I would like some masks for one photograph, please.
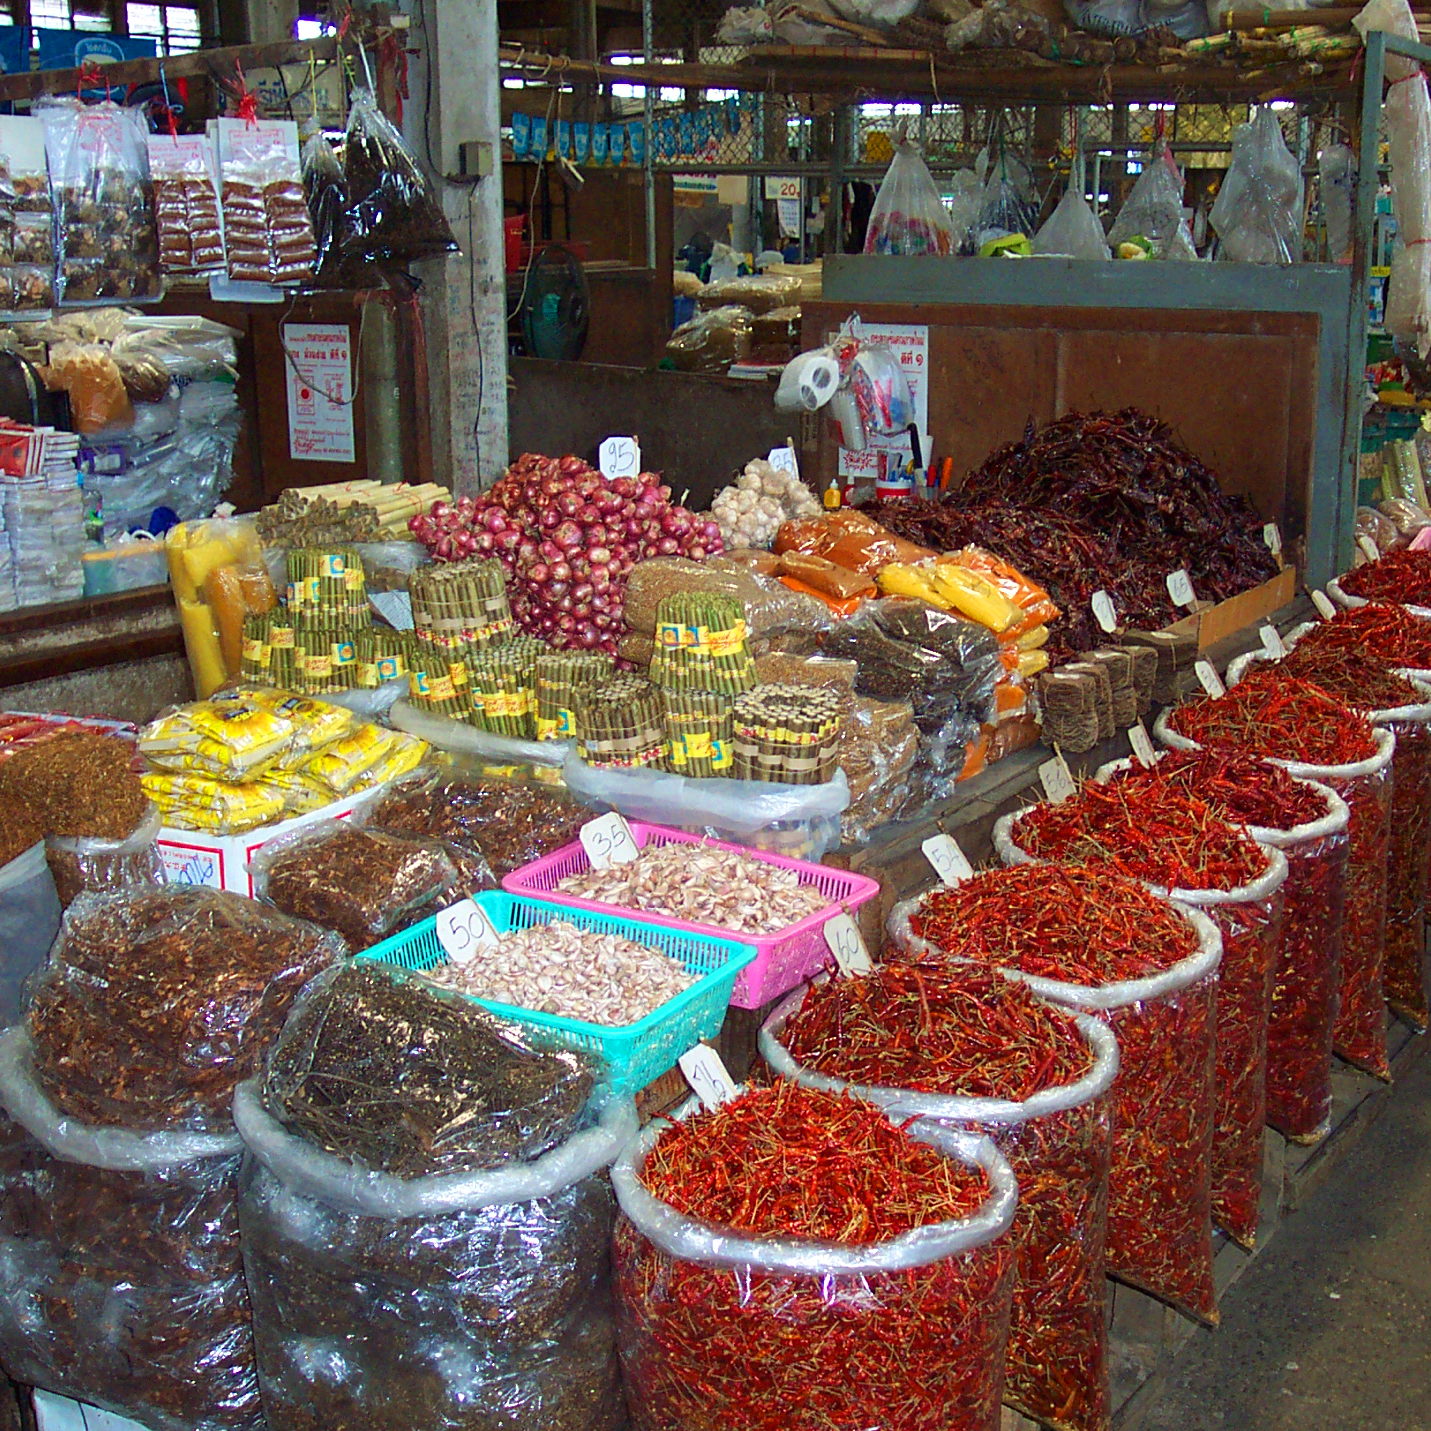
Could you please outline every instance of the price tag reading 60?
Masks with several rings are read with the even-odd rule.
[[[847,977],[870,972],[873,968],[873,963],[860,931],[849,913],[842,911],[825,922],[824,935],[827,944],[834,956],[840,972]]]

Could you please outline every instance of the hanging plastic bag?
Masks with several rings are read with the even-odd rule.
[[[1130,257],[1126,249],[1148,247],[1153,258],[1195,261],[1197,254],[1183,209],[1184,179],[1165,143],[1159,139],[1147,158],[1144,168],[1116,219],[1108,236],[1116,257]]]
[[[990,167],[972,237],[976,251],[984,251],[987,246],[1012,237],[1031,238],[1037,223],[1037,213],[1028,172],[1024,165],[1001,148]]]
[[[1083,193],[1071,181],[1053,212],[1034,237],[1033,250],[1036,255],[1063,256],[1078,259],[1101,260],[1110,258],[1108,242],[1100,222]]]
[[[1286,146],[1276,112],[1263,106],[1249,124],[1239,126],[1234,136],[1231,163],[1208,219],[1221,239],[1218,258],[1236,262],[1285,264],[1301,261],[1304,186],[1299,164]]]
[[[864,253],[897,256],[952,255],[956,250],[953,225],[928,168],[916,145],[900,134],[895,155],[881,183],[867,226]]]
[[[1320,153],[1318,161],[1320,196],[1327,237],[1328,256],[1332,262],[1340,262],[1348,257],[1351,244],[1357,169],[1355,154],[1346,144],[1332,145]]]
[[[38,842],[0,868],[0,1024],[10,1025],[20,1017],[26,980],[43,964],[59,928],[61,908],[53,878],[47,862],[44,842]]]
[[[457,251],[457,242],[432,188],[394,125],[381,111],[371,90],[361,89],[353,97],[345,144],[345,175],[353,231],[343,239],[341,250],[346,259],[408,263]]]
[[[355,215],[349,202],[347,183],[337,156],[327,136],[319,130],[305,142],[301,158],[303,186],[312,222],[317,256],[313,281],[317,287],[355,289],[375,286],[377,276],[366,263],[345,257],[345,246],[354,241]]]

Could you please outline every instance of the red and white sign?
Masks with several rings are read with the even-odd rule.
[[[296,460],[354,462],[356,457],[353,405],[353,385],[350,329],[346,325],[283,324],[282,339],[286,354],[290,456]]]

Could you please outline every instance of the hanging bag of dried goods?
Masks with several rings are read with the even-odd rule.
[[[893,160],[882,178],[866,231],[864,253],[898,256],[947,255],[954,253],[954,238],[951,220],[918,147],[901,133]]]
[[[316,255],[312,225],[301,179],[297,125],[286,121],[222,118],[215,121],[221,177],[221,198],[229,277],[230,281],[276,285],[300,285],[310,280]]]
[[[157,843],[162,824],[161,811],[151,802],[146,802],[145,814],[129,836],[117,839],[91,836],[50,835],[46,841],[47,855],[62,905],[67,908],[81,893],[118,890],[137,885],[163,883],[167,876]]]
[[[327,135],[319,129],[305,141],[301,156],[302,179],[314,232],[316,257],[314,279],[315,286],[327,288],[359,288],[373,286],[373,279],[361,264],[350,264],[344,260],[342,248],[354,225],[342,168]]]
[[[1341,608],[1354,610],[1373,602],[1399,605],[1418,617],[1431,617],[1431,551],[1406,548],[1386,553],[1379,558],[1328,582],[1326,590]]]
[[[344,172],[352,226],[342,237],[341,252],[344,260],[405,264],[457,251],[458,246],[434,191],[394,125],[380,110],[372,89],[359,89],[353,95],[346,134]]]
[[[47,154],[55,198],[58,238],[56,300],[67,305],[156,300],[162,295],[147,148],[148,127],[145,112],[106,102],[89,106],[69,97],[45,100],[34,107],[45,126]]]
[[[247,1148],[240,1212],[264,1405],[271,1431],[341,1426],[400,1431],[416,1426],[475,1431],[524,1426],[543,1431],[615,1431],[623,1422],[610,1301],[609,1248],[615,1208],[604,1170],[636,1130],[634,1110],[624,1101],[591,1102],[593,1072],[581,1056],[534,1050],[515,1029],[401,971],[355,963],[323,975],[305,993],[275,1049],[267,1078],[240,1086],[233,1112]]]
[[[1271,762],[1242,752],[1162,752],[1151,769],[1127,759],[1099,768],[1094,778],[1172,789],[1203,799],[1225,820],[1245,824],[1256,841],[1281,851],[1287,860],[1281,957],[1276,968],[1268,1032],[1266,1121],[1296,1143],[1314,1143],[1327,1133],[1331,1108],[1332,1028],[1336,1016],[1349,843],[1349,810],[1344,800],[1327,786],[1293,777]]]
[[[995,826],[995,846],[1006,864],[1045,860],[1102,865],[1150,884],[1157,892],[1205,911],[1220,928],[1223,948],[1216,1013],[1217,1090],[1212,1173],[1212,1217],[1240,1244],[1251,1247],[1256,1233],[1262,1173],[1268,1031],[1274,971],[1280,959],[1287,863],[1282,853],[1259,845],[1247,832],[1218,818],[1203,801],[1169,792],[1136,792],[1123,787],[1092,784],[1061,805],[1043,804],[1002,817]]]
[[[159,1431],[258,1431],[262,1426],[247,1297],[239,1245],[236,1178],[241,1145],[233,1132],[140,1132],[88,1126],[62,1113],[39,1086],[31,1065],[32,1045],[22,1026],[0,1035],[0,1360],[11,1377],[105,1408]]]
[[[149,135],[147,143],[157,225],[160,267],[167,273],[190,276],[224,271],[224,247],[219,215],[217,165],[212,138],[206,135]]]
[[[1115,874],[1080,867],[1028,865],[986,872],[894,907],[888,922],[891,960],[971,960],[1000,967],[1055,1003],[1105,1017],[1118,1037],[1120,1070],[1115,1086],[1106,1261],[1108,1272],[1209,1325],[1218,1317],[1212,1272],[1211,1159],[1215,1088],[1214,1013],[1222,939],[1215,924],[1192,907],[1172,904],[1146,887]]]
[[[1371,724],[1306,681],[1258,674],[1244,678],[1226,697],[1196,701],[1162,712],[1155,725],[1156,736],[1174,751],[1207,747],[1248,749],[1272,759],[1292,774],[1327,784],[1348,803],[1350,849],[1343,928],[1339,1009],[1334,1029],[1335,1053],[1377,1077],[1389,1078],[1383,981],[1387,902],[1394,733]]]
[[[760,1051],[775,1074],[827,1092],[854,1092],[901,1118],[921,1117],[988,1135],[1010,1161],[1021,1191],[1014,1232],[1019,1245],[1003,1402],[1057,1431],[1106,1431],[1110,1420],[1104,1270],[1113,1080],[1118,1068],[1117,1040],[1106,1024],[1088,1015],[1073,1016],[1038,999],[1026,986],[996,970],[947,963],[942,966],[887,966],[861,978],[824,980],[787,998],[760,1030]]]
[[[1431,683],[1388,669],[1383,661],[1353,653],[1319,651],[1310,646],[1270,665],[1267,656],[1255,652],[1234,662],[1227,676],[1232,685],[1249,671],[1273,669],[1309,681],[1397,736],[1392,765],[1391,818],[1383,988],[1387,1005],[1420,1032],[1426,1030],[1429,1014],[1424,968],[1427,881],[1431,874]]]
[[[22,1010],[25,984],[44,961],[60,925],[61,907],[42,841],[38,840],[0,866],[0,1025],[8,1026],[18,1019]]]
[[[615,1245],[615,1272],[623,1370],[634,1431],[681,1431],[700,1424],[762,1431],[818,1431],[833,1425],[871,1431],[994,1431],[998,1424],[1015,1250],[1010,1230],[1018,1197],[1012,1170],[991,1142],[925,1121],[906,1131],[867,1101],[776,1082],[703,1114],[683,1107],[673,1125],[653,1124],[624,1150],[611,1172],[621,1210]]]

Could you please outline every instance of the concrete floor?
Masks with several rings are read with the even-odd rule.
[[[1225,1297],[1220,1330],[1194,1336],[1179,1355],[1164,1395],[1136,1424],[1142,1431],[1431,1431],[1431,1059],[1420,1058],[1357,1149],[1301,1209],[1278,1228],[1276,1239]]]

